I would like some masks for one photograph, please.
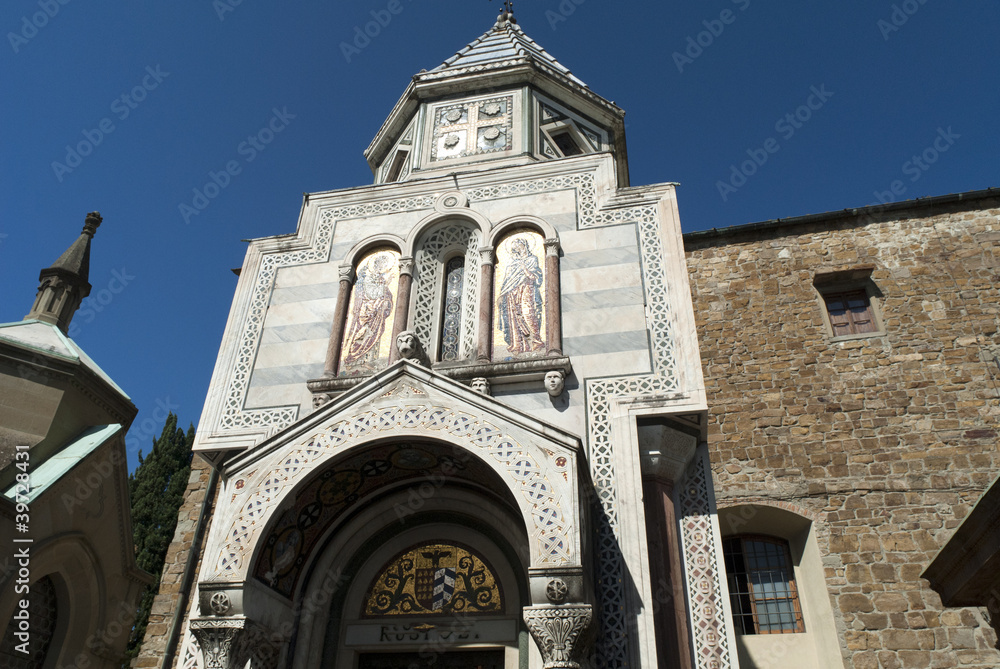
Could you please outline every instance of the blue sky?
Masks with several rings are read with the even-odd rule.
[[[166,408],[197,424],[228,313],[247,238],[294,232],[303,193],[364,185],[373,179],[361,154],[415,72],[433,67],[491,27],[500,2],[420,2],[409,0],[273,3],[262,0],[184,0],[174,3],[66,0],[7,0],[0,11],[0,68],[5,94],[0,102],[0,191],[4,212],[0,222],[0,322],[18,321],[30,310],[40,268],[48,265],[78,236],[86,212],[99,209],[105,220],[94,242],[91,273],[92,297],[75,319],[73,337],[132,397],[140,411],[129,438],[132,454],[158,432]],[[625,109],[632,185],[677,181],[683,229],[688,231],[998,186],[1000,97],[995,65],[1000,61],[1000,3],[983,1],[899,0],[771,2],[740,0],[693,2],[611,2],[599,0],[521,0],[514,12],[524,30],[593,89]],[[213,198],[196,201],[195,192],[230,164],[239,169]],[[276,130],[270,142],[253,147],[247,140],[269,125]],[[357,32],[380,17],[376,37],[354,43]]]

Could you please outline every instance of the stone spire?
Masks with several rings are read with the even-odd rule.
[[[98,211],[87,214],[84,227],[79,238],[48,268],[41,270],[39,277],[40,283],[34,304],[25,320],[37,320],[53,324],[66,333],[72,318],[82,302],[90,293],[89,270],[91,240],[103,220]]]

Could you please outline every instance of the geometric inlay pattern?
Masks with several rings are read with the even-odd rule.
[[[679,491],[681,540],[694,645],[695,665],[698,669],[714,669],[731,666],[733,650],[729,648],[724,612],[725,608],[722,593],[722,572],[715,546],[715,533],[713,525],[712,482],[707,450],[701,447],[689,465]]]
[[[463,412],[444,407],[419,404],[402,404],[367,410],[338,422],[315,434],[297,448],[286,450],[276,462],[260,468],[244,478],[244,485],[227,500],[234,511],[227,515],[234,518],[225,532],[223,546],[217,555],[207,563],[218,581],[235,579],[245,572],[260,535],[272,512],[291,488],[332,455],[371,437],[382,436],[387,432],[405,437],[410,432],[447,434],[463,441],[470,450],[479,452],[505,480],[513,493],[524,499],[529,507],[533,528],[529,528],[529,536],[535,543],[532,562],[538,567],[565,565],[576,560],[569,534],[572,529],[563,512],[559,491],[567,489],[565,485],[554,485],[546,476],[541,463],[502,428]]]

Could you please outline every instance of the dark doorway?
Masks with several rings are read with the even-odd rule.
[[[431,652],[411,653],[368,653],[360,655],[359,669],[423,669],[431,667],[446,669],[504,669],[504,650],[489,650],[487,651],[469,651],[438,653]]]

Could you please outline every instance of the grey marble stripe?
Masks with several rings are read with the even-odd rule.
[[[572,253],[565,254],[560,260],[560,270],[569,270],[623,264],[634,264],[639,262],[638,248],[631,246]]]
[[[635,305],[644,303],[641,286],[589,291],[577,293],[563,293],[561,297],[561,304],[563,312]]]
[[[266,344],[282,343],[321,339],[326,340],[330,337],[331,323],[325,322],[316,322],[281,326],[267,327],[263,328],[261,343]]]
[[[339,289],[339,282],[329,282],[282,288],[275,288],[271,294],[270,305],[300,302],[319,299],[336,299]]]
[[[253,371],[250,388],[265,386],[281,385],[299,383],[305,384],[307,380],[321,377],[323,373],[323,362],[313,364],[294,365],[270,368],[258,368]]]
[[[566,355],[573,356],[593,355],[597,354],[639,350],[647,350],[649,346],[647,330],[639,330],[614,333],[568,337],[563,340],[563,350]]]

